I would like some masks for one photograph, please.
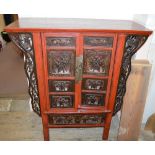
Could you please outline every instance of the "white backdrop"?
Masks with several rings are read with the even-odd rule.
[[[154,0],[132,0],[128,1],[122,0],[64,0],[28,0],[24,1],[20,0],[10,0],[8,1],[4,0],[0,0],[0,10],[1,14],[6,14],[8,13],[13,14],[17,13],[20,17],[55,17],[92,18],[115,19],[133,19],[146,25],[154,29],[155,25],[154,23],[155,15],[134,15],[138,13],[143,14],[143,13],[148,14],[155,13],[155,4]],[[26,142],[22,143],[18,142],[10,143],[5,143],[1,142],[1,154],[17,154],[15,155],[22,154],[26,155],[32,153],[40,155],[49,153],[52,144],[52,153],[58,154],[66,154],[68,155],[73,154],[73,149],[75,155],[80,153],[92,155],[97,154],[103,154],[103,144],[104,146],[104,153],[115,154],[117,150],[122,150],[118,152],[121,155],[125,153],[130,155],[134,152],[136,154],[150,154],[154,151],[154,147],[153,143],[137,143],[135,142],[131,143],[127,142],[123,143],[117,142],[118,143],[109,142],[111,143],[103,142],[99,143],[94,142],[88,143],[86,142],[78,143],[78,150],[77,147],[77,142],[63,143],[43,143],[37,142],[37,149],[33,149],[36,147],[36,143],[30,142]],[[152,74],[148,97],[143,120],[145,122],[147,118],[151,113],[155,112],[155,92],[154,94],[155,86],[155,73],[153,70]],[[152,48],[154,44],[150,38],[146,45],[139,50],[142,51],[138,53],[137,58],[143,57],[149,59],[154,64],[155,58],[153,48]],[[148,53],[146,49],[148,49],[150,42],[152,47],[150,48]],[[30,149],[25,149],[25,144],[28,148]],[[70,146],[70,151],[68,151],[68,146]]]
[[[155,32],[155,14],[150,14],[146,15],[134,15],[133,20],[140,23],[141,24],[145,25],[148,29],[149,28],[154,31],[154,33],[149,37],[147,41],[144,45],[139,51],[136,55],[136,59],[148,59],[152,65],[152,68],[150,80],[148,92],[146,103],[145,109],[143,117],[143,123],[145,123],[150,115],[154,113],[155,113],[155,50]]]

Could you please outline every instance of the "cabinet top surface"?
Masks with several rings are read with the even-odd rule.
[[[14,32],[29,31],[31,32],[36,31],[63,30],[76,30],[82,31],[91,30],[100,31],[119,32],[125,32],[142,33],[151,34],[152,31],[139,24],[132,21],[122,20],[113,20],[93,19],[87,19],[69,18],[22,18],[18,20],[9,25],[4,29],[9,32]]]

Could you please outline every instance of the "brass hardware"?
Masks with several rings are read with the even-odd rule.
[[[76,72],[75,77],[76,75],[75,82],[77,83],[82,80],[82,76],[83,62],[83,55],[81,55],[77,57],[76,60]]]

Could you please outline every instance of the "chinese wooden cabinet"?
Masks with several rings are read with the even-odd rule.
[[[103,133],[102,137],[104,140],[108,139],[109,130],[112,117],[120,110],[123,102],[123,97],[126,90],[126,82],[131,69],[131,58],[144,43],[152,32],[144,27],[140,25],[130,21],[94,20],[96,19],[51,19],[39,18],[37,19],[29,18],[27,19],[21,19],[13,23],[5,28],[13,42],[23,51],[25,64],[24,67],[28,79],[29,91],[33,110],[42,118],[44,137],[45,140],[49,140],[49,128],[92,127],[103,127]]]

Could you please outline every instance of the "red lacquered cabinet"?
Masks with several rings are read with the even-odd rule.
[[[44,140],[49,140],[49,128],[92,127],[104,127],[102,138],[107,141],[112,117],[120,110],[123,102],[123,97],[126,90],[126,82],[131,69],[131,58],[145,42],[152,31],[138,24],[131,21],[124,21],[92,19],[57,19],[35,18],[25,18],[15,22],[6,27],[5,30],[8,32],[11,39],[23,52],[25,65],[24,66],[28,80],[29,90],[33,110],[40,116],[42,117],[42,121],[44,134]]]

